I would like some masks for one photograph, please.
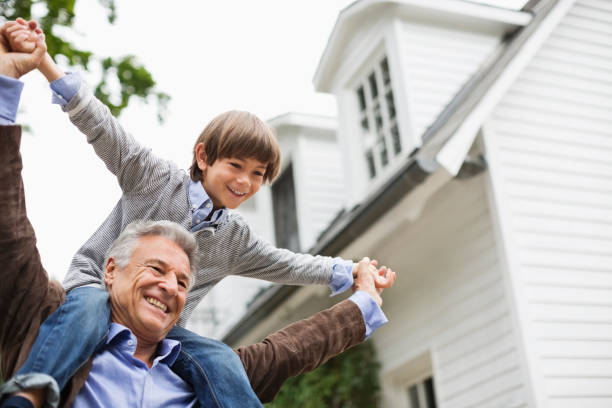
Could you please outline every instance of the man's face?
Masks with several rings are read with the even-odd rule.
[[[234,209],[251,197],[257,192],[262,185],[266,168],[266,164],[252,158],[238,159],[240,158],[224,158],[216,160],[212,165],[205,164],[205,160],[198,160],[198,165],[203,173],[202,185],[211,199],[215,208],[227,208]]]
[[[160,342],[176,323],[183,309],[189,284],[190,270],[189,259],[183,250],[174,242],[166,238],[158,236],[145,236],[140,239],[138,245],[133,252],[127,266],[120,268],[111,257],[107,263],[105,279],[110,296],[112,320],[129,328],[140,341]]]

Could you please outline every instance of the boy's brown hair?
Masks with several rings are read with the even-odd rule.
[[[253,158],[267,165],[264,177],[264,182],[272,182],[278,174],[280,162],[280,150],[272,128],[252,113],[242,111],[229,111],[219,115],[210,121],[195,142],[193,150],[193,160],[190,169],[191,180],[202,181],[202,170],[197,166],[196,149],[197,144],[203,143],[206,156],[206,164],[211,165],[218,159],[235,157],[240,159]]]

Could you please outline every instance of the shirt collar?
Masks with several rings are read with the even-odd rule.
[[[195,210],[203,206],[209,202],[212,208],[212,201],[205,190],[201,182],[197,181],[190,180],[189,189],[189,198],[191,209]]]
[[[113,345],[128,350],[132,356],[136,349],[137,341],[136,336],[132,333],[130,329],[120,324],[112,322],[110,326],[108,335],[106,341],[107,345]],[[163,339],[159,344],[156,352],[156,356],[153,364],[161,362],[169,366],[173,365],[181,350],[181,345],[179,341],[170,339]]]

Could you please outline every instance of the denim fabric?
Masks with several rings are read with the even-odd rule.
[[[202,407],[218,407],[229,408],[238,407],[242,408],[263,407],[252,388],[240,358],[228,345],[216,340],[202,337],[176,325],[170,332],[167,337],[181,342],[181,351],[176,361],[172,367],[173,371],[191,384]]]
[[[108,292],[99,288],[87,287],[82,287],[69,292],[66,297],[66,301],[51,315],[44,322],[40,328],[38,336],[28,358],[17,374],[22,375],[37,373],[47,374],[55,378],[60,390],[64,388],[68,381],[81,365],[85,364],[94,353],[98,347],[103,345],[107,334],[110,321],[110,308],[108,302]]]

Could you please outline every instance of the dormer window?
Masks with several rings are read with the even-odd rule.
[[[359,85],[356,90],[360,113],[360,123],[363,136],[363,146],[369,177],[373,179],[382,172],[402,149],[396,115],[395,103],[387,57],[385,56],[380,61]]]

